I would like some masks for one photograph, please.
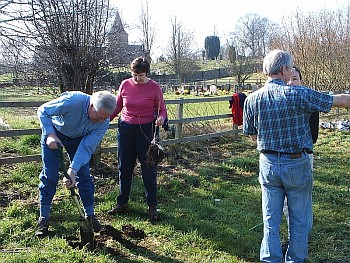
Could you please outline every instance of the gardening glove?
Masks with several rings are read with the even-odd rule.
[[[54,149],[52,150],[58,149],[59,144],[60,145],[62,146],[62,144],[60,140],[55,133],[52,133],[47,136],[46,143],[50,149]]]
[[[75,187],[76,183],[76,179],[77,171],[75,169],[71,168],[69,168],[67,172],[68,175],[70,179],[69,179],[65,177],[63,178],[63,182],[68,189],[74,187]]]

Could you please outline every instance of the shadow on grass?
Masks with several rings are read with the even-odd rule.
[[[129,224],[130,225],[123,225],[122,230],[118,230],[110,225],[105,225],[99,233],[94,234],[95,249],[91,252],[96,255],[103,253],[118,262],[141,262],[138,260],[132,260],[131,258],[137,255],[141,256],[155,262],[172,263],[181,263],[181,261],[157,254],[147,248],[137,244],[146,237],[143,230],[135,228]],[[75,222],[74,224],[74,219],[64,216],[57,215],[52,219],[52,224],[56,230],[52,231],[49,231],[49,237],[52,238],[56,236],[59,237],[59,233],[69,233],[78,232],[72,229],[79,223]],[[79,236],[69,235],[65,235],[60,238],[63,238],[71,248],[79,250],[86,248],[81,247],[80,238]],[[73,222],[69,227],[65,227],[62,223],[64,221]]]

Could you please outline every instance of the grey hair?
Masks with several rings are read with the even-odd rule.
[[[114,112],[116,105],[116,97],[108,91],[99,91],[94,93],[93,93],[90,100],[90,103],[93,104],[96,110],[97,111],[101,109],[103,109],[106,113],[111,114]]]
[[[269,75],[274,74],[278,74],[283,66],[286,66],[291,69],[293,66],[293,59],[290,53],[282,50],[276,49],[277,50],[273,50],[266,55],[263,62],[263,70],[264,74]]]

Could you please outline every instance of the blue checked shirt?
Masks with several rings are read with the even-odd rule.
[[[100,123],[91,121],[88,114],[88,108],[90,104],[90,98],[91,96],[81,92],[74,91],[72,92],[64,92],[60,97],[45,103],[39,107],[37,112],[42,130],[42,135],[46,136],[51,133],[55,133],[55,129],[67,137],[74,138],[84,136],[71,163],[70,167],[71,167],[78,171],[84,165],[89,162],[92,154],[105,134],[109,127],[110,120],[109,118]]]
[[[276,79],[266,81],[264,87],[250,94],[245,101],[243,115],[243,133],[249,135],[257,135],[257,151],[268,150],[287,153],[297,153],[305,149],[313,150],[313,143],[309,123],[309,118],[312,112],[329,112],[332,106],[333,100],[332,96],[314,90],[303,86],[288,86],[282,80]]]

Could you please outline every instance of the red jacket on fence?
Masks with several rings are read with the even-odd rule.
[[[230,107],[232,111],[232,115],[233,119],[232,118],[233,123],[239,126],[243,124],[243,110],[244,102],[246,98],[246,96],[244,93],[240,92],[238,93],[234,93],[231,100],[230,101]]]

